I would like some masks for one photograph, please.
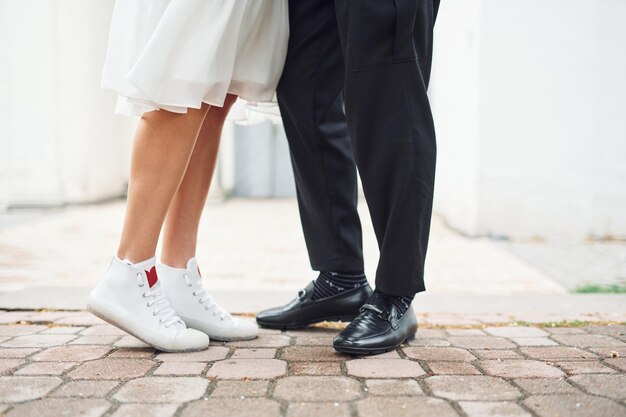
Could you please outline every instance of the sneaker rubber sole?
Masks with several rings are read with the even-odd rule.
[[[407,343],[415,339],[415,334],[408,336],[405,340],[398,344],[390,346],[371,348],[345,347],[332,345],[337,352],[349,354],[353,355],[364,356],[374,355],[386,353],[398,349],[402,344]]]
[[[132,332],[122,324],[110,317],[98,303],[90,299],[87,304],[87,310],[95,316],[108,323],[122,330],[143,342],[144,343],[160,351],[171,353],[180,353],[201,351],[206,349],[209,347],[188,349],[173,349],[166,347],[153,344],[148,342],[141,337]]]

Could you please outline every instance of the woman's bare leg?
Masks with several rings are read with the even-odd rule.
[[[197,235],[201,216],[206,200],[216,164],[216,159],[225,118],[237,97],[229,94],[223,107],[212,106],[205,119],[201,129],[183,179],[168,211],[164,227],[163,246],[161,256],[161,262],[169,266],[179,268],[185,268],[188,260],[196,254]]]
[[[117,255],[122,259],[127,259],[132,262],[138,262],[154,257],[159,235],[170,203],[180,185],[188,165],[193,149],[210,106],[205,104],[199,109],[189,109],[187,114],[178,114],[160,110],[144,114],[138,126],[134,141],[131,162],[131,169],[126,212],[122,235]]]

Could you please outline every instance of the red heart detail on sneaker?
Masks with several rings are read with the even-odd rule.
[[[149,271],[145,270],[149,286],[151,288],[155,285],[158,279],[156,268],[154,265]]]

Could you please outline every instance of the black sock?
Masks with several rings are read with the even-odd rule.
[[[368,283],[364,273],[333,272],[331,271],[321,271],[314,284],[314,293],[312,299],[316,300],[338,294],[343,291],[362,286]]]
[[[403,314],[409,309],[412,302],[415,296],[395,296],[382,293],[381,291],[375,290],[376,293],[383,294],[391,300],[391,301],[402,314]]]

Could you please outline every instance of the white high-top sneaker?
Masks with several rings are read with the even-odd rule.
[[[139,269],[115,256],[106,274],[90,294],[87,303],[88,310],[98,317],[136,337],[146,343],[162,351],[169,352],[181,352],[207,349],[209,343],[209,339],[206,334],[186,327],[184,323],[171,307],[162,290],[157,275],[156,268],[152,267],[149,271]]]
[[[204,288],[195,256],[188,261],[186,269],[170,267],[159,263],[157,269],[166,296],[174,309],[181,317],[189,327],[204,332],[213,340],[226,341],[249,340],[255,338],[259,332],[255,323],[233,317],[216,303]]]

